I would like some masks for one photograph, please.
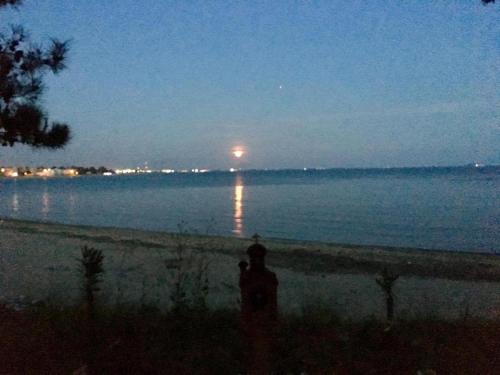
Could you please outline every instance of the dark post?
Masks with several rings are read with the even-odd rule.
[[[278,281],[275,274],[266,268],[265,263],[266,248],[258,242],[260,236],[256,235],[252,238],[256,241],[246,250],[249,257],[250,265],[245,261],[239,262],[240,274],[240,279],[239,283],[241,291],[241,320],[243,332],[249,344],[249,353],[248,374],[271,374],[271,360],[270,356],[272,351],[274,332],[276,328],[277,318],[277,291]]]
[[[390,273],[387,268],[384,268],[380,275],[376,279],[376,281],[380,286],[383,290],[386,296],[386,312],[387,320],[391,322],[393,320],[394,312],[394,300],[392,290],[392,288],[396,280],[398,279],[399,275]]]
[[[104,271],[103,266],[103,261],[104,257],[102,251],[84,246],[81,250],[82,258],[80,261],[84,277],[84,283],[83,287],[84,297],[84,304],[85,324],[87,332],[86,337],[86,365],[80,369],[85,373],[93,375],[99,373],[96,367],[96,360],[98,348],[97,330],[95,316],[95,293],[100,290],[99,285],[102,281],[101,277]]]

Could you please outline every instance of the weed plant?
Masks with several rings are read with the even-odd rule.
[[[102,251],[85,246],[81,250],[82,259],[80,259],[81,269],[84,278],[82,290],[83,288],[85,306],[88,314],[91,315],[94,309],[95,293],[100,290],[99,284],[103,281],[101,278],[104,271],[103,264],[104,257]]]
[[[380,274],[376,279],[377,284],[381,287],[386,297],[386,317],[388,321],[392,321],[394,316],[394,303],[393,288],[394,284],[399,277],[399,275],[391,273],[386,266]]]
[[[175,244],[174,257],[170,259],[165,260],[165,265],[167,270],[170,290],[170,300],[173,312],[178,312],[188,309],[206,309],[209,290],[208,268],[210,263],[207,257],[199,252],[198,253],[188,246],[189,236],[188,232],[185,228],[184,224],[180,224],[178,233],[174,237]]]

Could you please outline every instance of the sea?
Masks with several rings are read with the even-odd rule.
[[[257,232],[262,238],[327,242],[331,243],[494,253],[498,254],[500,249],[500,166],[485,167],[455,167],[360,169],[257,170],[231,172],[217,171],[202,173],[155,173],[127,175],[0,179],[0,217],[80,225],[119,227],[168,232],[183,232],[240,237],[250,237]]]

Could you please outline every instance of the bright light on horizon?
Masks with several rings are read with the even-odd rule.
[[[239,159],[240,158],[244,155],[244,151],[240,149],[236,149],[232,151],[233,156]]]

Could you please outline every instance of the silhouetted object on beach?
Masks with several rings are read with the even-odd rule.
[[[56,123],[49,125],[47,117],[39,104],[43,88],[43,76],[49,71],[56,74],[65,68],[65,64],[68,47],[68,42],[62,42],[56,39],[51,39],[51,46],[46,49],[32,44],[28,35],[21,26],[14,26],[9,35],[0,34],[0,145],[5,146],[12,146],[17,143],[25,144],[33,147],[62,148],[70,139],[70,130],[66,124]],[[19,5],[21,1],[9,0],[0,0],[0,8],[7,5]]]
[[[396,280],[398,279],[399,275],[391,274],[386,267],[382,271],[380,275],[376,278],[376,282],[380,285],[386,296],[386,312],[387,320],[392,321],[394,313],[394,300],[392,292],[392,288]]]
[[[98,284],[102,281],[101,277],[104,271],[103,268],[103,261],[104,257],[101,251],[85,246],[81,249],[82,258],[80,260],[84,277],[83,282],[84,306],[87,317],[92,317],[94,308],[95,297],[94,293],[100,290]]]
[[[259,236],[254,236],[255,242],[246,250],[250,261],[249,268],[247,262],[243,261],[239,263],[240,273],[240,279],[239,284],[241,291],[241,312],[242,328],[249,345],[249,374],[266,374],[270,373],[271,367],[271,362],[270,357],[272,349],[277,320],[277,293],[278,281],[275,274],[266,268],[265,264],[266,248],[258,242]]]
[[[83,273],[84,312],[84,316],[86,329],[86,360],[85,370],[87,374],[97,374],[98,372],[94,366],[98,350],[98,345],[97,334],[95,324],[95,293],[100,290],[99,286],[103,272],[103,258],[102,251],[85,246],[81,250],[82,257],[80,262]]]

